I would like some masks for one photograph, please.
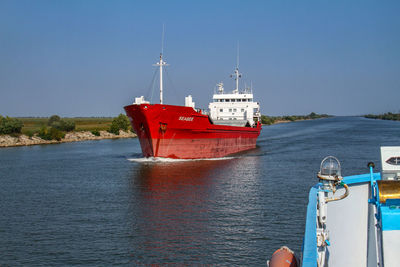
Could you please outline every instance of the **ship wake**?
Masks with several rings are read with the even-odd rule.
[[[152,157],[147,157],[149,158],[144,157],[142,158],[128,158],[127,160],[132,162],[143,163],[170,163],[181,162],[200,161],[211,161],[230,160],[236,158],[234,157],[229,157],[211,158],[191,159],[174,159],[170,158]]]

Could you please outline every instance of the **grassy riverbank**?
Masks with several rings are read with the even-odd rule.
[[[96,130],[101,131],[105,131],[109,130],[113,119],[112,117],[77,117],[75,118],[63,118],[67,121],[71,121],[75,123],[75,131],[92,131]],[[47,125],[49,118],[47,117],[20,117],[16,118],[23,122],[23,126],[21,131],[23,134],[38,133],[42,127]]]
[[[67,142],[108,139],[121,138],[132,138],[137,136],[131,130],[129,120],[125,115],[121,114],[116,118],[106,117],[95,117],[63,118],[56,115],[49,117],[21,117],[17,118],[5,117],[0,117],[0,147],[24,146],[29,145],[52,144]]]
[[[364,115],[365,118],[375,119],[388,120],[400,121],[400,113],[393,113],[390,112],[379,115],[374,115],[372,114]]]
[[[307,115],[301,115],[281,116],[269,116],[263,115],[261,116],[261,120],[263,125],[270,125],[280,123],[291,122],[303,120],[308,120],[324,118],[332,117],[331,115],[323,114],[318,114],[313,112]]]
[[[121,114],[118,116],[113,118],[109,117],[88,117],[62,118],[57,115],[53,115],[50,117],[21,117],[13,118],[8,116],[4,117],[0,115],[0,136],[5,135],[13,137],[18,137],[22,135],[30,137],[38,137],[45,140],[52,140],[61,141],[67,133],[75,133],[88,132],[95,136],[101,136],[100,132],[108,132],[115,135],[119,135],[121,130],[125,132],[131,132],[131,126],[128,117],[125,115]]]

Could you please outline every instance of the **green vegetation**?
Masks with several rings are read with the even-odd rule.
[[[21,130],[23,126],[23,122],[22,121],[15,118],[8,117],[2,117],[0,114],[0,134],[16,134],[21,133]]]
[[[366,118],[374,119],[391,120],[400,121],[400,113],[393,113],[390,112],[379,115],[376,115],[370,114],[363,116]]]
[[[111,124],[110,131],[110,132],[115,134],[117,135],[119,134],[119,130],[123,130],[126,131],[129,129],[130,125],[130,123],[128,118],[126,115],[120,114],[118,117],[114,118]]]
[[[100,131],[96,129],[94,130],[92,130],[91,133],[96,136],[100,136]]]
[[[61,118],[57,115],[52,115],[48,120],[47,124],[48,126],[52,126],[54,123],[59,122],[60,122]]]
[[[95,130],[100,131],[104,130],[105,131],[109,130],[112,122],[113,118],[109,117],[89,117],[85,118],[80,117],[76,118],[63,118],[62,120],[67,122],[71,122],[75,123],[75,131],[93,131]],[[25,117],[23,118],[17,118],[25,124],[22,129],[22,133],[28,135],[28,133],[38,133],[40,129],[44,126],[49,126],[50,118],[44,117]]]
[[[275,117],[265,116],[267,115],[261,115],[261,123],[264,125],[270,125],[275,123]]]
[[[50,126],[53,128],[55,128],[61,131],[67,131],[65,132],[73,131],[75,128],[75,123],[73,121],[69,121],[61,120],[59,122],[55,122]]]
[[[113,119],[112,117],[96,117],[86,118],[80,117],[82,118],[70,118],[72,119],[69,119],[74,121],[76,125],[76,131],[91,131],[95,130],[102,131],[106,131],[110,129],[111,123]]]
[[[75,129],[75,123],[74,121],[61,119],[58,115],[54,115],[49,118],[47,125],[53,128],[55,128],[59,130],[59,131],[63,131],[67,132],[72,131]]]
[[[45,126],[43,126],[39,131],[38,136],[41,138],[45,140],[55,140],[60,141],[65,135],[65,133],[54,127],[48,128]]]
[[[108,131],[112,133],[119,134],[119,129],[126,131],[131,129],[129,120],[127,116],[120,114],[119,116],[114,118],[108,117],[89,117],[85,118],[81,117],[73,118],[62,118],[58,115],[54,115],[48,118],[46,117],[31,117],[13,118],[0,116],[0,134],[10,134],[15,135],[24,134],[30,137],[37,135],[41,138],[47,140],[60,140],[64,137],[66,132],[73,131],[90,131],[96,136],[100,136],[100,131]]]
[[[25,132],[25,136],[26,135],[29,137],[33,137],[35,133],[32,131],[29,130]]]
[[[325,118],[330,117],[330,115],[324,114],[317,114],[313,112],[309,113],[311,114],[306,115],[302,115],[282,116],[269,116],[263,115],[261,116],[261,120],[262,124],[267,125],[269,125],[280,122],[291,122],[301,120],[308,120],[312,119]]]

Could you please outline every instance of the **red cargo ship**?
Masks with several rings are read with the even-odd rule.
[[[126,106],[124,108],[139,139],[143,155],[147,157],[157,157],[186,159],[209,158],[217,158],[254,148],[261,129],[259,104],[253,101],[253,95],[249,88],[239,93],[238,83],[241,76],[237,66],[234,75],[236,82],[236,89],[229,93],[224,93],[223,84],[218,84],[218,88],[213,97],[213,102],[209,104],[210,113],[196,109],[191,96],[185,97],[185,106],[167,105],[163,104],[162,68],[167,64],[160,54],[160,61],[156,64],[160,69],[160,104],[151,104],[142,97],[136,98],[134,104]]]

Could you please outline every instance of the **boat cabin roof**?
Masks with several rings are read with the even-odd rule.
[[[230,94],[215,94],[213,95],[213,99],[246,99],[251,99],[253,98],[253,94],[249,93],[242,94],[240,93],[232,93]]]

